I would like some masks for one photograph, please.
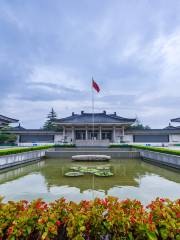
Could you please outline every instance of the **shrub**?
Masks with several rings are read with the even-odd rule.
[[[109,148],[130,148],[131,146],[127,144],[111,144],[110,143]]]
[[[67,148],[70,147],[68,148],[76,147],[76,145],[74,144],[68,143],[64,143],[66,144],[55,144],[54,147],[59,148]]]
[[[119,201],[117,198],[109,197],[102,200],[98,198],[93,201],[81,201],[80,203],[68,202],[63,198],[51,203],[46,203],[40,199],[29,202],[24,200],[17,202],[11,201],[5,204],[0,203],[0,239],[15,240],[15,239],[28,240],[33,239],[52,240],[60,239],[88,240],[92,239],[95,240],[105,239],[109,240],[128,239],[147,239],[152,240],[161,239],[180,239],[180,200],[172,201],[165,199],[158,198],[150,203],[146,208],[140,203],[140,201],[127,199],[123,201]]]
[[[33,146],[35,147],[22,148],[18,148],[6,149],[0,150],[0,156],[8,155],[12,154],[16,154],[26,152],[32,151],[46,149],[54,147],[52,146]]]

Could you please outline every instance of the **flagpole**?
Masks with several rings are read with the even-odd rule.
[[[94,142],[94,96],[93,83],[93,76],[92,78],[92,139]]]

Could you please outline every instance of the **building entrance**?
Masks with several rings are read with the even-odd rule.
[[[102,131],[102,140],[106,140],[107,139],[111,141],[112,139],[112,131]]]
[[[86,134],[85,130],[76,130],[75,132],[75,136],[77,140],[85,140],[86,138]]]

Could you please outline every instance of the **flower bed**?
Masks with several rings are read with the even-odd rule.
[[[3,240],[28,239],[26,240],[34,239],[41,240],[57,239],[92,240],[129,239],[148,239],[152,240],[157,239],[180,239],[180,199],[175,201],[171,201],[167,199],[162,199],[158,198],[150,203],[146,208],[139,202],[141,201],[127,199],[123,201],[119,201],[117,198],[111,197],[103,199],[96,199],[93,201],[82,201],[78,204],[73,202],[66,202],[65,199],[60,199],[48,204],[39,199],[31,202],[28,202],[24,200],[17,202],[0,203],[0,239]]]
[[[21,153],[26,152],[38,150],[49,149],[47,148],[51,148],[54,146],[33,146],[35,147],[22,148],[18,148],[6,149],[0,150],[0,156],[8,155],[13,154]]]

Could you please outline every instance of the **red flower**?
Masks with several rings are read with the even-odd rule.
[[[147,220],[149,220],[149,224],[152,224],[153,215],[150,213],[149,215],[149,219]]]
[[[147,222],[147,220],[145,219],[143,219],[143,223],[146,224]]]
[[[131,217],[130,220],[131,223],[135,223],[136,221],[134,220],[137,220],[133,217]]]
[[[27,205],[28,203],[28,201],[26,200],[22,200],[23,203]]]
[[[46,204],[44,204],[44,209],[48,209],[48,205]]]
[[[108,199],[106,197],[103,201],[102,199],[102,203],[104,206],[105,207],[109,206],[108,205]]]
[[[57,220],[56,223],[56,225],[60,226],[61,225],[61,221]]]
[[[13,227],[9,227],[8,231],[8,235],[10,235],[13,231]]]

